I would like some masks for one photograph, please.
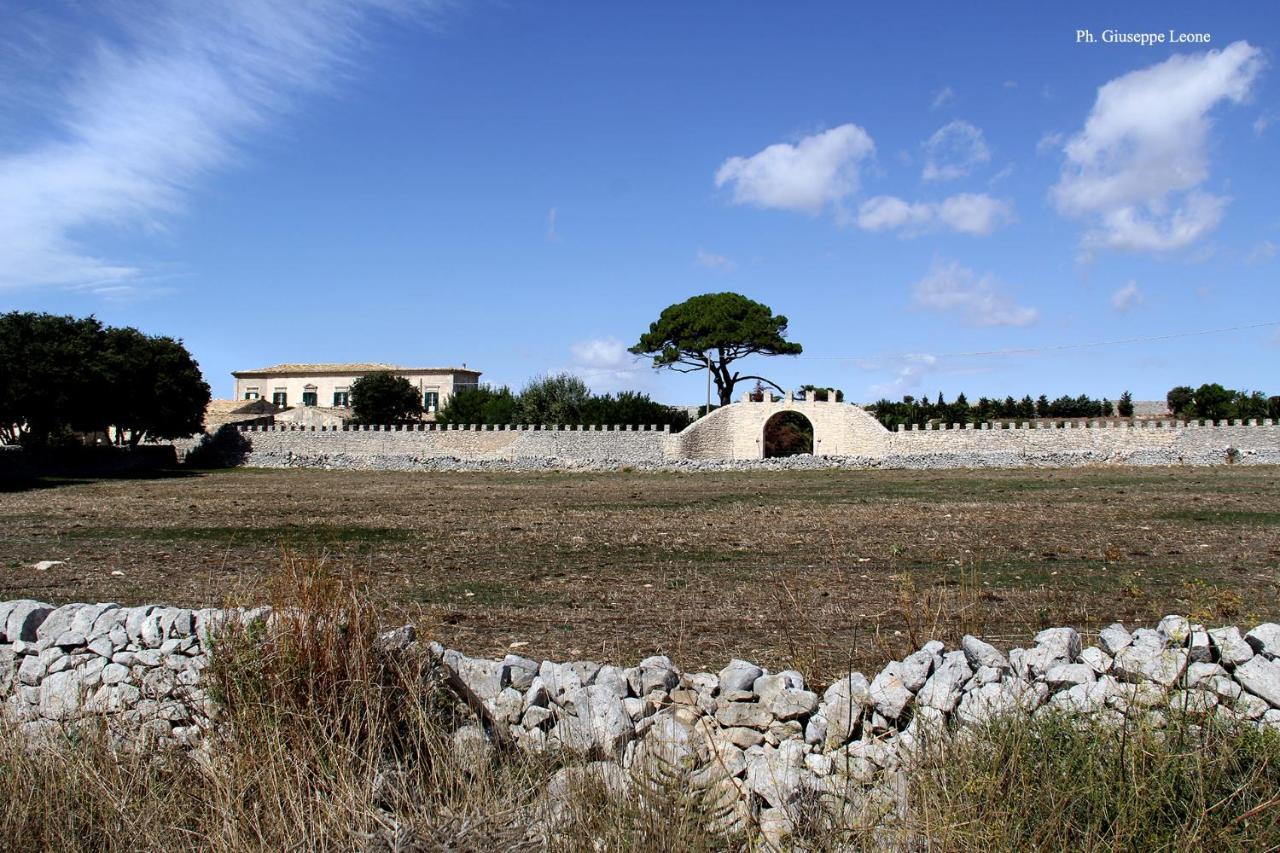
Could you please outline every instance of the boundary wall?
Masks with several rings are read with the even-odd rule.
[[[420,424],[397,426],[241,426],[252,447],[245,463],[252,466],[409,469],[429,467],[451,459],[464,463],[540,462],[551,468],[624,464],[652,467],[745,462],[764,458],[764,429],[770,419],[787,410],[805,416],[814,427],[814,456],[844,467],[931,468],[998,467],[1066,467],[1097,464],[1156,465],[1280,464],[1280,424],[1270,420],[1233,421],[1216,424],[1194,421],[1100,420],[1059,422],[995,423],[903,428],[890,432],[861,407],[842,403],[797,400],[790,396],[764,403],[745,400],[716,410],[675,434],[666,427],[494,426]]]

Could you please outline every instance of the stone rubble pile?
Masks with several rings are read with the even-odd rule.
[[[554,823],[557,797],[590,778],[621,794],[632,785],[674,785],[701,798],[706,813],[722,827],[753,827],[775,841],[790,834],[795,813],[818,803],[833,820],[889,828],[906,817],[907,776],[913,749],[1003,714],[1061,714],[1116,724],[1137,716],[1161,727],[1172,708],[1213,715],[1229,723],[1280,730],[1280,624],[1264,623],[1243,634],[1235,627],[1208,629],[1179,616],[1167,616],[1153,630],[1108,626],[1088,648],[1074,628],[1046,628],[1031,646],[1003,652],[974,636],[965,636],[957,650],[934,640],[871,677],[853,671],[822,690],[812,689],[797,671],[771,672],[746,660],[733,660],[718,672],[683,672],[666,656],[649,657],[628,668],[586,661],[539,661],[512,654],[499,661],[467,656],[434,643],[418,644],[410,626],[383,635],[379,645],[392,652],[428,651],[461,684],[458,697],[482,713],[453,735],[458,752],[481,757],[496,741],[530,753],[570,753],[578,762],[560,771],[545,792],[547,822]],[[122,744],[194,746],[218,718],[204,675],[211,658],[210,632],[230,618],[244,624],[271,619],[269,610],[232,611],[88,604],[50,605],[26,600],[0,602],[0,717],[31,734],[53,734],[86,719],[107,721],[107,730]]]
[[[1025,451],[1010,450],[903,453],[891,453],[883,457],[800,455],[780,458],[743,460],[709,460],[675,459],[658,462],[554,457],[526,457],[507,459],[462,459],[456,457],[385,452],[365,454],[309,451],[253,451],[246,463],[255,467],[345,470],[448,472],[569,470],[574,471],[611,472],[620,470],[698,472],[775,470],[882,469],[925,470],[963,469],[1062,468],[1102,465],[1160,466],[1191,465],[1218,465],[1226,463],[1228,449],[1215,447],[1192,453],[1173,449]],[[1236,460],[1238,464],[1280,464],[1280,449],[1262,450],[1242,450]]]
[[[433,649],[483,703],[493,719],[520,750],[563,750],[596,760],[595,764],[561,770],[560,786],[587,773],[612,790],[637,782],[659,782],[701,793],[725,826],[755,824],[767,837],[782,838],[792,830],[792,817],[803,802],[824,804],[835,819],[886,828],[905,816],[908,760],[921,741],[1014,712],[1035,715],[1058,713],[1118,724],[1138,713],[1160,727],[1170,708],[1213,714],[1232,723],[1280,729],[1280,624],[1262,624],[1243,635],[1234,626],[1211,630],[1171,615],[1154,628],[1130,632],[1117,623],[1101,631],[1098,645],[1085,648],[1074,628],[1051,628],[1038,633],[1033,646],[1004,653],[976,637],[966,636],[957,650],[934,641],[869,679],[854,671],[818,693],[796,671],[770,672],[750,662],[735,659],[719,672],[682,673],[666,656],[649,657],[629,669],[583,661],[556,663],[509,655],[501,661],[472,658],[437,646]],[[486,730],[478,724],[457,733],[459,749],[485,739]]]

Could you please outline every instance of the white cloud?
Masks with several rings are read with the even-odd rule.
[[[1043,134],[1037,144],[1036,148],[1037,154],[1042,154],[1060,148],[1065,138],[1063,133],[1056,131],[1050,131]]]
[[[1259,50],[1240,40],[1221,50],[1191,55],[1176,55],[1163,62],[1113,79],[1101,87],[1083,129],[1066,141],[1063,172],[1051,195],[1059,213],[1086,221],[1085,246],[1127,251],[1166,252],[1184,249],[1217,227],[1228,200],[1200,189],[1209,176],[1208,143],[1211,110],[1224,101],[1239,103],[1247,98],[1264,64]]]
[[[1270,113],[1265,113],[1258,116],[1255,120],[1252,126],[1256,136],[1262,136],[1271,124],[1274,123],[1275,116]]]
[[[1135,280],[1129,280],[1125,285],[1113,292],[1110,298],[1111,305],[1115,310],[1123,313],[1140,304],[1144,301],[1144,297]]]
[[[553,206],[549,209],[547,214],[546,235],[547,240],[551,242],[559,242],[560,238],[557,227],[558,223],[558,208]]]
[[[1256,264],[1271,260],[1277,255],[1278,247],[1276,243],[1270,240],[1264,240],[1256,244],[1250,252],[1246,260],[1251,264]]]
[[[82,34],[67,78],[43,87],[44,114],[38,118],[55,126],[46,139],[27,139],[0,158],[0,288],[39,285],[99,285],[109,289],[139,278],[142,265],[138,261],[103,257],[89,243],[87,231],[102,228],[162,231],[211,171],[237,163],[246,134],[281,116],[300,94],[324,89],[345,72],[377,12],[411,12],[426,7],[413,0],[365,0],[353,3],[325,0],[304,4],[266,4],[242,0],[214,4],[174,4],[121,7],[111,26]],[[21,41],[21,33],[11,28],[6,37]]]
[[[730,157],[719,167],[715,179],[716,187],[731,185],[734,203],[817,214],[830,205],[836,205],[858,190],[860,162],[874,154],[874,142],[859,125],[846,124],[801,139],[797,144],[782,143],[774,144],[749,157]]]
[[[976,167],[990,160],[990,154],[982,131],[971,123],[961,120],[955,120],[940,128],[924,143],[925,161],[922,177],[924,181],[947,181],[965,177]]]
[[[712,252],[699,248],[696,253],[695,258],[695,262],[699,265],[706,268],[724,272],[730,272],[736,269],[736,263],[726,256]]]
[[[1014,219],[1014,211],[1011,203],[983,194],[962,193],[948,197],[940,202],[908,202],[892,196],[879,196],[869,199],[860,206],[856,220],[858,227],[871,231],[902,230],[905,235],[911,236],[936,227],[944,227],[957,232],[973,235],[986,235]]]
[[[949,86],[945,86],[935,93],[930,107],[935,110],[954,100],[955,96],[954,90]]]
[[[638,366],[636,357],[629,353],[625,344],[616,338],[608,337],[584,340],[570,345],[574,363],[568,370],[580,377],[598,393],[602,393],[635,388],[643,373],[642,368]]]
[[[1038,309],[1016,304],[1000,293],[998,283],[990,273],[979,278],[973,271],[953,261],[948,263],[937,262],[926,276],[912,286],[912,304],[919,309],[943,312],[956,312],[969,325],[985,327],[998,326],[1027,326],[1038,318]]]
[[[914,389],[921,387],[923,377],[937,368],[938,358],[926,352],[895,357],[893,364],[884,366],[867,364],[861,365],[869,369],[883,369],[887,366],[892,372],[892,377],[887,381],[869,386],[867,392],[870,398],[876,399],[881,398],[895,399]]]

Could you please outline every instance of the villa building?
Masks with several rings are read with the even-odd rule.
[[[410,368],[378,363],[331,363],[327,364],[282,364],[254,370],[234,371],[235,399],[239,401],[267,400],[278,408],[304,407],[347,408],[350,404],[350,386],[358,378],[372,372],[388,371],[405,378],[418,389],[428,416],[434,415],[455,391],[478,386],[481,372],[465,367]]]

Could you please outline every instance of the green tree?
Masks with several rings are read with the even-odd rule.
[[[591,397],[590,390],[583,380],[571,374],[562,373],[532,379],[520,393],[516,399],[515,415],[518,423],[547,425],[580,423],[583,410]]]
[[[1171,389],[1166,396],[1166,400],[1169,412],[1176,416],[1186,416],[1194,412],[1195,392],[1190,386],[1178,386]]]
[[[717,389],[720,405],[731,404],[736,383],[747,380],[763,381],[782,391],[776,383],[755,375],[744,375],[730,369],[734,362],[751,355],[794,355],[802,352],[802,345],[785,339],[788,322],[786,316],[774,315],[769,307],[736,293],[726,292],[700,295],[664,309],[659,318],[629,351],[636,355],[652,357],[652,367],[686,373],[709,370]]]
[[[90,432],[105,429],[103,404],[109,389],[109,378],[102,360],[103,328],[99,320],[28,312],[12,312],[0,316],[0,437],[6,443],[45,445],[71,438],[72,431]]]
[[[393,424],[420,418],[424,411],[422,398],[418,390],[406,379],[387,371],[378,371],[364,375],[352,383],[350,389],[350,401],[355,421],[366,424]]]
[[[171,338],[147,336],[133,328],[108,328],[105,332],[103,356],[108,376],[108,392],[103,403],[105,419],[115,428],[116,443],[135,446],[142,440],[176,439],[200,433],[210,397],[210,388],[204,380],[197,364],[181,342]]]
[[[1212,420],[1220,420],[1232,417],[1234,392],[1217,383],[1210,384],[1206,383],[1197,388],[1194,394],[1194,410],[1197,417]]]
[[[517,422],[515,413],[517,401],[508,387],[494,388],[481,386],[454,391],[436,417],[436,422],[450,424],[513,424]]]
[[[1120,397],[1117,406],[1117,414],[1123,418],[1131,418],[1134,414],[1134,408],[1131,393],[1126,389]]]

